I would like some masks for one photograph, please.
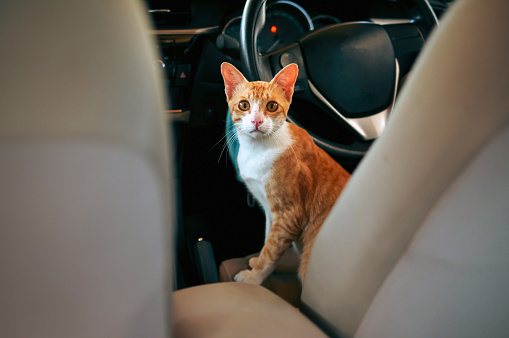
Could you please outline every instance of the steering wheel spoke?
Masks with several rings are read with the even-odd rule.
[[[388,120],[396,98],[399,78],[399,67],[397,59],[395,59],[395,82],[392,96],[392,100],[388,107],[383,109],[368,116],[358,118],[348,117],[339,109],[330,103],[313,83],[309,80],[309,88],[316,98],[323,106],[327,107],[329,112],[335,117],[339,119],[356,133],[357,137],[365,141],[373,140],[379,137],[385,129],[386,124]]]

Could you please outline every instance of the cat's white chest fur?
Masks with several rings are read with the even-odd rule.
[[[276,135],[259,139],[255,139],[247,135],[239,134],[239,146],[238,163],[240,174],[248,188],[253,195],[264,209],[266,218],[266,233],[265,240],[267,239],[272,223],[272,215],[265,188],[268,180],[271,174],[274,161],[290,146],[292,141],[289,132],[287,123],[286,123],[275,132]]]

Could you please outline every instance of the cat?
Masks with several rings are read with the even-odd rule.
[[[298,74],[298,66],[294,64],[287,65],[269,82],[260,81],[250,82],[231,64],[224,62],[221,66],[221,73],[224,80],[226,97],[239,142],[238,165],[241,177],[249,190],[264,210],[266,219],[266,230],[265,243],[258,257],[251,258],[249,262],[250,270],[243,270],[234,277],[234,281],[255,284],[261,284],[274,269],[276,262],[294,241],[301,254],[301,260],[298,274],[300,279],[304,280],[312,245],[318,232],[349,178],[349,173],[313,142],[312,138],[305,130],[286,121],[288,110],[291,103],[295,84]]]

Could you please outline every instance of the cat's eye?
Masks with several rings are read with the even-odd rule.
[[[269,112],[275,112],[278,108],[278,104],[276,102],[272,101],[270,101],[267,105],[266,107]]]
[[[247,111],[250,107],[250,105],[248,101],[244,100],[240,102],[238,106],[240,110],[245,111]]]

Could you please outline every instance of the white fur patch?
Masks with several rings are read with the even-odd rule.
[[[289,131],[288,124],[284,123],[279,129],[269,136],[254,138],[242,132],[239,133],[239,147],[238,162],[240,174],[248,188],[264,209],[266,217],[266,241],[272,225],[272,213],[267,198],[265,187],[268,180],[271,174],[271,170],[274,162],[287,148],[291,146],[292,141]]]

